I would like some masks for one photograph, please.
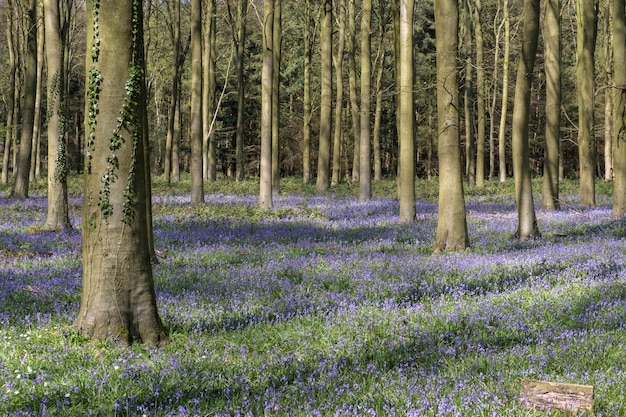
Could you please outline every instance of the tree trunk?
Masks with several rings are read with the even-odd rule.
[[[106,340],[119,345],[128,345],[137,340],[152,345],[164,344],[167,340],[157,309],[150,256],[146,203],[149,196],[145,172],[147,165],[144,148],[146,130],[142,127],[146,102],[142,85],[144,81],[142,10],[141,4],[134,0],[112,0],[105,6],[87,0],[87,37],[88,41],[87,72],[87,114],[86,129],[89,133],[87,147],[90,151],[85,178],[85,196],[83,208],[83,269],[81,305],[74,326],[84,336],[91,339]]]
[[[605,95],[604,118],[604,177],[606,181],[613,181],[613,148],[614,144],[613,137],[613,116],[614,94],[615,92],[613,88],[608,88],[604,90]],[[613,64],[613,55],[612,26],[613,24],[609,8],[604,13],[605,19],[603,27],[604,37],[603,49],[604,53],[604,63],[603,68],[605,72],[607,85],[614,85]]]
[[[29,178],[31,158],[32,138],[34,124],[35,106],[37,83],[37,34],[36,11],[37,4],[36,0],[22,0],[27,15],[25,24],[27,25],[26,54],[24,64],[24,98],[23,103],[21,134],[18,158],[13,187],[11,194],[14,198],[23,199],[28,198]]]
[[[524,16],[521,54],[518,65],[514,105],[512,136],[513,156],[513,168],[518,216],[518,227],[516,235],[521,241],[531,238],[540,236],[535,213],[532,190],[529,155],[529,122],[531,89],[539,30],[539,0],[524,0]]]
[[[355,0],[348,0],[348,20],[347,49],[346,53],[348,62],[349,86],[350,105],[353,137],[352,181],[355,182],[359,181],[360,169],[360,128],[361,124],[358,97],[356,66],[356,35],[355,12]]]
[[[485,183],[485,152],[486,130],[485,84],[484,76],[485,72],[484,63],[484,51],[483,32],[481,20],[482,7],[481,0],[474,0],[474,8],[472,14],[472,18],[475,36],[476,48],[476,82],[477,86],[476,91],[477,112],[476,117],[477,126],[476,147],[476,186],[480,188],[484,187]]]
[[[338,9],[338,35],[336,51],[336,56],[334,60],[336,84],[335,109],[335,119],[333,137],[332,172],[331,177],[331,186],[337,185],[341,178],[341,158],[343,135],[343,92],[344,88],[343,75],[344,48],[345,42],[346,10],[346,0],[340,0],[336,2]]]
[[[272,102],[273,64],[273,26],[274,0],[264,0],[263,35],[263,41],[262,84],[261,132],[260,179],[260,192],[259,201],[261,206],[268,209],[273,208],[272,193]]]
[[[235,152],[235,162],[236,166],[235,171],[235,175],[236,181],[243,181],[244,177],[244,157],[243,152],[244,146],[243,127],[245,115],[245,81],[244,77],[245,55],[246,19],[248,4],[248,0],[242,0],[238,2],[238,12],[236,44],[237,52],[237,120],[236,129]]]
[[[282,0],[274,0],[275,7],[273,13],[273,35],[272,39],[273,43],[272,51],[273,57],[272,94],[272,193],[275,194],[280,194],[280,72],[282,39]]]
[[[561,106],[560,41],[560,0],[547,0],[545,7],[545,12],[543,26],[543,34],[545,49],[546,100],[545,107],[546,120],[545,133],[545,151],[543,169],[542,209],[555,210],[560,207],[559,196],[559,172],[560,146],[560,110]]]
[[[62,19],[59,9],[59,0],[44,0],[44,9],[45,37],[47,65],[47,104],[48,124],[47,128],[48,144],[48,195],[47,216],[45,227],[52,230],[70,228],[67,184],[68,169],[67,160],[67,138],[66,134],[67,106],[65,91],[64,43],[68,39],[62,37]]]
[[[216,48],[217,32],[216,24],[217,20],[217,7],[216,0],[209,0],[208,3],[204,51],[203,96],[203,102],[205,105],[203,113],[203,157],[207,164],[203,164],[204,168],[204,178],[212,182],[216,180],[216,171],[217,167],[215,135],[214,123],[216,111],[216,58],[217,52]]]
[[[312,56],[311,41],[312,36],[311,31],[311,5],[310,0],[306,0],[305,3],[304,42],[304,57],[303,80],[304,84],[303,91],[303,182],[308,184],[311,180],[311,121],[312,117],[310,88],[311,90],[311,60]]]
[[[612,209],[613,216],[624,216],[626,213],[626,126],[625,122],[626,114],[626,28],[625,5],[624,0],[615,0],[611,2],[611,12],[613,19],[613,33],[614,83],[615,87],[614,98],[614,127],[613,131],[615,147],[614,158],[614,187]]]
[[[202,0],[191,0],[191,51],[192,55],[191,64],[191,112],[190,116],[191,168],[191,204],[195,205],[204,203],[203,175],[202,138],[203,131],[202,120],[202,39],[201,32]]]
[[[594,59],[597,17],[595,1],[587,0],[576,0],[577,33],[577,48],[576,77],[579,117],[578,145],[579,151],[580,183],[580,204],[591,207],[595,207],[595,152],[594,111]]]
[[[439,183],[438,224],[434,247],[435,251],[450,250],[464,250],[469,244],[467,230],[463,186],[461,151],[459,131],[457,54],[458,44],[458,4],[456,0],[442,0],[435,2],[436,46],[437,56],[437,93],[438,127]]]
[[[398,223],[413,223],[416,219],[415,196],[414,123],[413,90],[413,39],[412,35],[413,25],[413,16],[414,0],[400,0],[399,5],[399,81],[399,115],[400,119],[399,134],[400,151],[399,188],[400,209]]]
[[[29,182],[33,182],[36,178],[40,178],[41,174],[41,141],[42,119],[42,109],[43,75],[44,70],[45,54],[44,31],[43,0],[38,0],[36,8],[37,30],[37,66],[35,106],[33,125],[31,155],[31,161],[29,175]]]
[[[463,7],[461,15],[461,35],[462,43],[461,50],[464,61],[464,110],[466,161],[466,173],[468,185],[472,187],[476,185],[476,148],[474,99],[473,70],[474,67],[472,45],[472,29],[471,14],[469,4],[470,0],[463,0]]]
[[[386,27],[385,6],[385,2],[379,2],[379,39],[377,57],[378,66],[375,87],[376,94],[375,109],[375,115],[373,131],[374,182],[382,180],[381,136],[382,109],[383,101],[383,93],[382,84],[386,54],[385,48],[386,44],[385,39]]]
[[[371,16],[372,0],[363,0],[362,4],[361,29],[361,49],[360,53],[361,59],[361,88],[360,143],[360,165],[359,169],[360,184],[359,201],[368,201],[371,197],[371,124],[370,120],[371,100],[371,43],[370,39],[371,33]]]
[[[510,24],[508,0],[503,0],[503,15],[505,30],[504,42],[503,61],[502,90],[501,113],[499,125],[498,140],[499,177],[500,182],[505,182],[507,174],[506,165],[506,127],[508,108],[509,71],[510,57]]]
[[[322,4],[323,10],[322,10],[321,33],[320,41],[321,47],[321,93],[320,116],[320,125],[318,159],[318,165],[316,187],[317,191],[322,193],[328,191],[330,180],[330,149],[332,117],[332,0],[324,0]]]
[[[8,176],[12,146],[16,132],[15,124],[15,113],[16,101],[18,100],[16,80],[18,67],[16,58],[14,37],[16,36],[14,24],[14,7],[12,0],[7,3],[7,20],[6,33],[7,47],[9,55],[8,66],[8,84],[9,88],[7,104],[6,129],[4,140],[3,158],[2,167],[2,176],[1,180],[2,184],[8,184]]]

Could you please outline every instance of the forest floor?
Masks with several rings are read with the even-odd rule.
[[[41,230],[47,214],[43,180],[33,185],[28,201],[8,200],[7,189],[0,189],[0,415],[23,416],[476,416],[530,416],[539,414],[521,408],[518,399],[523,378],[595,386],[595,416],[626,416],[626,220],[611,217],[610,183],[598,182],[598,208],[578,207],[576,181],[563,182],[561,211],[551,212],[536,208],[542,239],[520,242],[514,238],[517,220],[511,180],[504,184],[489,182],[484,190],[468,189],[466,195],[470,247],[461,253],[432,253],[437,221],[436,181],[418,181],[417,223],[398,226],[394,180],[374,184],[374,199],[359,203],[357,186],[344,183],[325,196],[315,196],[314,187],[293,179],[284,181],[281,195],[274,197],[274,210],[263,210],[257,203],[257,182],[234,183],[223,180],[205,185],[206,205],[189,206],[188,181],[170,186],[155,178],[153,203],[155,243],[161,261],[153,267],[159,309],[171,343],[155,350],[137,344],[126,350],[82,339],[72,329],[80,297],[80,181],[73,178],[70,197],[72,230],[55,232]]]

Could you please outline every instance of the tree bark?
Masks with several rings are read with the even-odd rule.
[[[274,0],[264,0],[263,29],[262,35],[263,41],[262,84],[261,132],[260,179],[260,192],[259,201],[261,206],[268,209],[273,208],[272,193],[272,102],[273,64],[273,54],[272,50],[273,46]]]
[[[86,124],[88,157],[85,178],[85,195],[83,209],[83,267],[81,304],[74,326],[84,336],[91,339],[105,340],[118,345],[128,345],[135,341],[156,345],[166,343],[167,339],[157,309],[150,259],[149,236],[151,229],[145,226],[148,220],[146,207],[149,190],[146,183],[145,135],[147,131],[143,126],[145,106],[144,74],[141,1],[133,0],[111,0],[105,7],[88,0],[87,5],[87,116]]]
[[[191,73],[191,112],[190,116],[191,166],[191,204],[195,205],[204,203],[202,142],[203,144],[202,107],[202,39],[201,30],[202,0],[191,0],[191,52],[192,56]]]
[[[343,135],[343,93],[344,89],[343,74],[344,49],[345,41],[346,13],[346,0],[340,0],[336,3],[338,10],[337,14],[338,18],[337,22],[338,28],[336,54],[334,61],[336,85],[335,106],[335,119],[333,135],[333,148],[332,163],[331,186],[337,185],[341,178],[341,158]]]
[[[351,116],[353,136],[352,182],[359,182],[360,168],[360,112],[358,96],[356,65],[356,35],[355,12],[355,0],[348,0],[348,29],[346,46],[347,50],[346,52],[348,64],[349,92]]]
[[[594,62],[597,18],[595,1],[587,0],[576,0],[577,33],[577,49],[576,78],[579,115],[578,145],[579,153],[580,183],[580,204],[591,207],[595,207],[595,152],[594,111]]]
[[[207,18],[205,26],[204,53],[203,94],[203,102],[205,105],[203,113],[203,157],[205,162],[204,167],[204,178],[212,182],[216,180],[216,172],[217,166],[214,121],[216,110],[216,58],[217,52],[216,48],[217,32],[216,24],[217,20],[217,7],[216,0],[208,0]]]
[[[561,97],[561,71],[560,42],[561,31],[560,26],[560,0],[546,0],[543,28],[545,55],[546,96],[545,111],[546,116],[545,137],[545,151],[543,168],[542,209],[555,210],[560,207],[559,194],[559,170],[560,148],[560,119]]]
[[[272,194],[280,194],[280,69],[282,50],[282,0],[274,0],[273,23],[273,35],[272,39],[273,43],[272,52],[273,63],[272,84],[272,179]]]
[[[438,151],[439,155],[439,185],[438,224],[434,247],[435,251],[450,250],[464,250],[469,244],[467,230],[463,186],[461,147],[459,131],[457,52],[458,48],[458,22],[459,16],[457,0],[437,0],[435,4],[435,14],[437,62]]]
[[[484,49],[483,32],[481,19],[482,7],[481,0],[474,0],[472,15],[476,46],[476,103],[477,101],[476,114],[477,129],[476,136],[476,169],[475,171],[476,187],[483,188],[485,184],[485,152],[486,130],[485,82],[484,53]]]
[[[359,170],[360,184],[359,201],[368,201],[371,197],[371,124],[370,120],[371,100],[371,43],[370,39],[371,33],[371,16],[372,0],[363,0],[362,4],[361,29],[361,56],[361,87],[360,142],[360,165]]]
[[[332,0],[324,0],[322,4],[322,10],[321,33],[320,41],[321,47],[321,93],[320,116],[320,126],[318,156],[318,165],[316,187],[317,191],[322,193],[328,191],[330,180],[330,150],[331,136],[332,114]]]
[[[37,34],[37,65],[35,107],[33,125],[31,152],[31,161],[29,175],[29,182],[33,182],[36,178],[40,178],[41,174],[41,145],[42,115],[42,107],[43,78],[45,57],[44,27],[43,4],[43,0],[38,0],[36,8]]]
[[[472,45],[472,24],[471,13],[469,3],[472,0],[463,0],[463,8],[461,12],[461,32],[462,44],[461,49],[464,62],[464,111],[465,133],[466,165],[466,175],[468,184],[471,188],[476,185],[476,145],[474,100],[475,102],[473,79],[474,67]]]
[[[22,113],[22,124],[18,158],[13,186],[11,194],[14,198],[23,199],[28,198],[30,165],[31,161],[32,137],[34,125],[35,106],[37,83],[37,35],[36,12],[37,3],[36,0],[22,0],[26,13],[27,36],[26,43],[26,54],[24,62],[24,95]]]
[[[530,172],[529,151],[529,129],[530,99],[534,65],[537,47],[539,30],[539,0],[524,0],[524,17],[522,39],[522,49],[518,64],[514,106],[512,135],[513,157],[513,167],[518,218],[518,227],[516,235],[521,241],[531,238],[540,236],[535,213]]]
[[[305,4],[304,43],[303,94],[303,182],[308,184],[311,180],[311,122],[312,116],[310,88],[311,90],[311,60],[312,56],[311,39],[313,35],[311,33],[311,4],[310,0],[306,0]]]
[[[46,54],[47,62],[47,90],[48,94],[47,103],[48,124],[47,128],[48,144],[48,194],[46,228],[52,230],[70,228],[67,183],[67,178],[69,171],[67,163],[67,137],[66,133],[67,125],[67,105],[65,91],[66,76],[64,62],[64,42],[67,42],[67,37],[63,37],[62,18],[59,9],[59,0],[44,0],[44,13]]]
[[[15,121],[15,110],[17,98],[17,87],[16,82],[18,65],[15,50],[15,44],[14,39],[15,35],[14,18],[14,7],[13,0],[9,0],[6,7],[7,19],[6,33],[7,47],[9,55],[8,66],[8,85],[9,87],[7,104],[6,131],[4,141],[2,169],[2,176],[1,180],[2,184],[8,184],[8,174],[10,165],[12,146],[16,134]]]
[[[399,189],[400,209],[398,223],[413,223],[416,219],[415,196],[415,166],[413,86],[413,18],[414,0],[400,0],[399,5],[399,113],[400,120],[399,133],[400,152],[399,161],[400,166],[399,173]]]
[[[243,181],[244,177],[244,156],[243,152],[244,146],[243,128],[245,113],[245,80],[244,75],[245,57],[246,19],[248,4],[248,0],[242,0],[238,2],[237,17],[237,34],[236,38],[237,60],[237,118],[235,148],[235,175],[236,181]]]
[[[615,147],[614,158],[614,187],[612,207],[612,212],[614,216],[619,217],[626,215],[626,126],[625,122],[626,114],[626,28],[625,5],[624,0],[615,0],[611,2],[611,12],[613,19],[613,31],[614,83],[615,87],[614,96],[614,126],[613,131]]]
[[[498,136],[498,143],[499,177],[500,182],[505,182],[507,174],[506,165],[506,127],[508,108],[509,71],[510,57],[510,24],[508,0],[503,0],[503,15],[505,31],[504,40],[502,85],[501,114],[500,118]]]

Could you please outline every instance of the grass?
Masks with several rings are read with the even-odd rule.
[[[398,205],[392,180],[376,183],[371,202],[358,203],[355,185],[342,184],[324,196],[316,196],[314,187],[293,179],[285,180],[272,212],[256,205],[257,182],[237,183],[223,180],[205,185],[207,204],[195,208],[188,205],[189,178],[174,186],[154,178],[155,241],[162,259],[153,268],[160,312],[169,333],[170,345],[152,350],[138,344],[126,350],[82,339],[72,329],[80,294],[80,231],[46,232],[37,227],[45,220],[46,201],[41,183],[34,184],[28,201],[14,201],[0,196],[0,415],[25,416],[187,416],[531,416],[535,413],[518,408],[517,399],[523,377],[595,385],[595,416],[626,415],[626,371],[623,360],[626,347],[626,223],[610,215],[610,183],[599,184],[598,209],[577,207],[577,182],[563,182],[564,209],[555,213],[537,210],[543,239],[520,243],[512,238],[517,223],[511,183],[488,183],[484,190],[470,189],[467,193],[468,219],[471,247],[462,253],[431,254],[436,226],[436,182],[418,181],[418,222],[413,225],[396,225]],[[80,227],[80,197],[71,197],[72,223]],[[70,190],[80,190],[80,179],[73,177]]]

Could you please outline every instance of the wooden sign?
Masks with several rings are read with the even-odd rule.
[[[523,379],[520,395],[520,403],[521,407],[540,411],[559,410],[570,412],[593,411],[594,391],[594,387],[590,385],[567,384],[554,382]]]

